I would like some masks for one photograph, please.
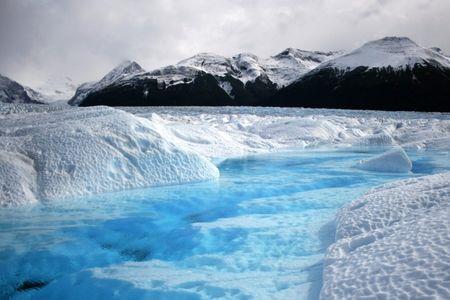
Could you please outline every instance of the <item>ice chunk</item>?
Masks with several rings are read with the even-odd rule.
[[[370,171],[382,172],[401,173],[406,173],[411,171],[412,167],[412,163],[405,151],[401,147],[397,147],[393,149],[380,155],[364,161],[360,161],[356,166],[357,168]]]
[[[157,185],[172,184],[203,180],[218,177],[218,169],[207,159],[169,141],[160,125],[119,110],[101,107],[86,109],[64,109],[50,113],[37,113],[15,114],[0,120],[1,127],[6,130],[0,141],[0,165],[2,186],[7,187],[7,192],[0,195],[1,205],[8,205],[39,200],[48,200],[73,196],[106,192]]]

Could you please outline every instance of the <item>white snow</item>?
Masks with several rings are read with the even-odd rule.
[[[262,153],[270,151],[275,151],[282,148],[340,147],[351,146],[359,151],[377,148],[387,150],[397,145],[413,149],[433,149],[438,146],[440,150],[450,149],[450,143],[446,142],[450,137],[450,116],[446,114],[420,113],[404,113],[374,112],[288,108],[271,108],[229,107],[213,108],[203,107],[122,107],[121,109],[151,120],[157,116],[155,123],[164,125],[174,142],[213,159],[240,156],[250,153]]]
[[[422,64],[426,63],[437,64],[444,67],[450,68],[450,59],[438,52],[420,46],[408,38],[402,37],[387,37],[382,39],[369,42],[357,49],[349,53],[326,62],[318,67],[318,69],[327,68],[336,68],[346,70],[351,70],[361,66],[372,68],[384,68],[390,66],[394,68],[399,68],[412,67],[417,64]]]
[[[233,89],[230,83],[225,81],[223,82],[219,82],[220,87],[233,99],[236,97],[233,94]]]
[[[51,78],[47,79],[44,83],[36,86],[31,86],[31,88],[26,88],[28,94],[31,98],[39,101],[45,103],[52,103],[58,101],[62,101],[66,102],[74,96],[79,83],[75,82],[72,78],[67,76],[59,78]]]
[[[272,82],[276,83],[279,88],[287,86],[297,80],[303,75],[317,67],[322,63],[339,56],[343,54],[343,51],[331,52],[305,51],[300,49],[288,48],[282,52],[263,61],[263,66],[267,75]]]
[[[404,173],[410,172],[412,168],[412,163],[410,159],[404,150],[400,147],[396,147],[389,151],[377,156],[370,159],[358,162],[356,167],[363,170],[381,172]]]
[[[40,112],[13,114],[0,118],[0,126],[3,130],[0,140],[0,153],[2,187],[4,191],[0,196],[0,202],[3,206],[24,203],[65,198],[73,196],[107,192],[156,185],[173,184],[203,180],[219,177],[218,169],[207,159],[180,146],[176,146],[167,139],[163,131],[159,131],[158,125],[119,110],[103,107],[86,109],[70,109],[64,108],[50,113]]]
[[[374,189],[344,208],[338,213],[337,220],[336,242],[328,249],[324,270],[324,281],[320,299],[353,299],[357,298],[378,299],[450,299],[450,217],[450,172],[396,182]]]

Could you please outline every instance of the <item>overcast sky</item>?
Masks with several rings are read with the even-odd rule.
[[[251,52],[259,56],[270,56],[290,47],[312,50],[352,49],[367,41],[385,36],[408,36],[425,47],[438,46],[449,52],[450,0],[239,0],[75,0],[0,0],[0,72],[22,83],[36,86],[50,78],[69,76],[78,82],[98,79],[124,59],[134,60],[149,70],[179,61],[200,52],[212,52],[225,55],[231,55],[241,52]]]

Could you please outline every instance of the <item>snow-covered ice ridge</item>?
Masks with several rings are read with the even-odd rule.
[[[388,150],[396,145],[406,149],[450,149],[450,115],[437,113],[418,113],[301,109],[231,107],[135,107],[115,109],[106,107],[84,108],[49,105],[15,105],[1,104],[0,109],[0,152],[2,188],[6,191],[1,196],[1,205],[12,205],[95,193],[99,193],[155,185],[180,183],[218,177],[218,170],[211,162],[219,162],[225,159],[249,154],[276,151],[283,148],[340,147],[352,147],[361,152],[368,148],[379,147]],[[382,156],[377,165],[382,165],[385,160]],[[404,171],[406,165],[402,164],[398,170]],[[371,170],[384,171],[372,166]]]
[[[395,182],[376,188],[339,211],[337,218],[336,242],[329,248],[325,261],[323,286],[320,299],[450,299],[450,172]]]
[[[167,137],[165,128],[156,123],[119,110],[103,107],[84,109],[73,109],[62,106],[49,112],[43,109],[42,105],[33,111],[19,113],[6,109],[2,111],[7,113],[0,116],[0,191],[0,206],[9,206],[70,197],[74,196],[106,192],[157,185],[173,184],[211,179],[219,176],[218,168],[206,158],[179,145],[174,145]]]
[[[183,146],[211,158],[216,159],[245,155],[251,153],[260,153],[289,147],[302,148],[337,146],[342,147],[355,147],[359,152],[375,147],[389,149],[396,146],[400,146],[405,149],[450,149],[450,115],[439,113],[393,112],[317,109],[236,107],[120,107],[124,110],[145,118],[152,119],[157,118],[159,123],[164,125],[173,134],[172,139]]]

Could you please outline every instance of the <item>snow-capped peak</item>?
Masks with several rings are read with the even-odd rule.
[[[287,86],[302,76],[302,75],[315,68],[322,63],[342,54],[340,51],[334,52],[309,51],[292,48],[288,48],[283,51],[265,60],[264,63],[267,74],[271,81],[275,83],[280,87]]]
[[[146,71],[139,65],[139,64],[133,61],[125,60],[116,67],[113,69],[103,77],[100,81],[101,82],[111,82],[116,80],[120,78],[123,78],[129,75],[132,75]]]
[[[339,51],[333,52],[310,51],[292,48],[288,48],[283,51],[272,57],[278,59],[283,59],[290,58],[303,61],[302,62],[310,61],[321,64],[324,61],[343,53]]]
[[[423,48],[407,37],[387,37],[377,40],[368,42],[359,48],[347,54],[331,60],[318,68],[335,68],[349,70],[362,66],[370,68],[383,68],[387,67],[400,68],[412,67],[418,64],[423,64],[427,63],[438,64],[450,68],[450,60],[441,54],[431,49]]]
[[[240,80],[245,84],[252,81],[261,76],[268,78],[280,88],[291,83],[307,72],[316,67],[321,63],[332,58],[341,53],[339,52],[330,52],[308,51],[292,48],[288,48],[277,55],[267,58],[261,58],[251,53],[240,53],[235,55],[230,58],[212,53],[200,53],[189,58],[179,62],[176,66],[182,66],[191,67],[219,77],[222,77],[228,74]]]
[[[77,105],[81,103],[89,93],[99,90],[119,80],[130,78],[135,75],[146,72],[137,62],[131,61],[126,60],[121,63],[104,76],[100,81],[96,82],[89,82],[81,84],[77,89],[75,95],[68,103],[72,105]]]
[[[232,68],[232,63],[230,59],[223,56],[212,53],[199,53],[187,59],[180,61],[176,66],[183,66],[192,67],[213,75],[220,76],[225,76],[226,73],[232,72],[233,66]]]

